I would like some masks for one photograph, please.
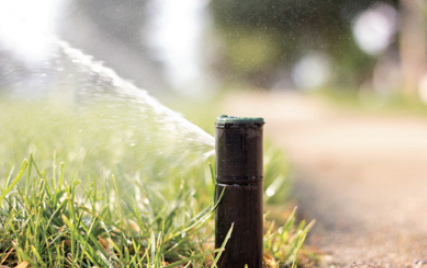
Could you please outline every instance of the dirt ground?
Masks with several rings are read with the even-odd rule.
[[[224,104],[224,112],[236,116],[260,116],[265,118],[265,134],[285,150],[293,167],[295,180],[294,194],[298,204],[300,214],[307,220],[316,219],[316,224],[306,244],[315,247],[323,253],[324,267],[427,267],[427,118],[402,116],[383,116],[370,115],[333,109],[320,100],[289,93],[247,93],[243,95],[231,95]]]

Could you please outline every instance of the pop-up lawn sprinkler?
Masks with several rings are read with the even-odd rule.
[[[215,245],[217,249],[221,247],[231,227],[235,226],[218,262],[218,268],[242,268],[246,265],[250,268],[261,268],[263,252],[263,170],[263,153],[262,130],[264,122],[263,118],[249,118],[229,117],[224,115],[217,118],[216,125],[216,190],[215,199],[217,204],[215,216],[216,229],[215,234]]]

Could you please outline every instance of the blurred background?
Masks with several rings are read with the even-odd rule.
[[[308,242],[326,252],[334,252],[344,264],[373,260],[388,267],[416,267],[403,265],[425,258],[427,235],[427,202],[425,181],[427,152],[427,2],[422,0],[131,0],[0,0],[0,94],[9,99],[59,100],[78,104],[89,95],[78,93],[95,87],[110,88],[120,95],[121,85],[110,70],[103,69],[79,54],[79,49],[114,70],[119,76],[134,83],[170,106],[184,113],[196,124],[211,132],[216,115],[226,113],[239,116],[263,116],[266,120],[265,132],[275,143],[285,149],[287,160],[266,154],[265,163],[275,163],[274,170],[286,169],[286,177],[267,189],[266,196],[273,195],[291,178],[297,177],[293,191],[302,218],[319,220]],[[107,153],[94,154],[92,163],[106,155],[111,155],[112,162],[134,163],[128,170],[138,172],[141,162],[154,161],[155,173],[174,162],[163,157],[171,152],[159,150],[156,145],[166,143],[164,137],[182,144],[181,128],[165,128],[165,113],[156,114],[160,105],[150,100],[147,107],[145,94],[140,93],[143,114],[148,106],[151,112],[131,122],[132,128],[124,134],[113,135],[118,147],[124,144],[123,137],[129,136],[129,146],[112,150],[120,156]],[[97,127],[94,122],[104,121],[96,117],[93,121],[72,125],[80,132],[87,125],[98,129],[87,144],[63,156],[71,162],[82,149],[89,151],[106,129],[126,129],[120,124]],[[134,150],[136,136],[143,140],[152,132],[157,138],[152,151],[144,154],[144,145]],[[0,106],[9,128],[18,126],[18,119],[8,118],[6,106]],[[24,135],[12,130],[8,135],[11,144]],[[187,159],[188,146],[173,153]],[[70,143],[60,139],[58,143],[67,152]],[[111,117],[120,121],[130,115],[118,116],[110,110]],[[4,141],[2,155],[17,149],[10,150]],[[155,125],[148,127],[147,117],[153,117]],[[213,138],[208,136],[206,145],[211,150]],[[30,145],[21,150],[26,154],[33,151]],[[140,122],[144,122],[145,132],[141,132]],[[9,157],[21,161],[23,155]],[[31,113],[19,107],[26,117]],[[48,156],[58,148],[46,150]],[[62,43],[67,41],[75,50]],[[88,162],[85,156],[79,164]],[[41,129],[36,123],[36,132]]]
[[[86,1],[52,0],[33,1],[25,0],[0,0],[0,87],[2,91],[24,91],[31,95],[43,96],[47,94],[45,85],[51,83],[54,77],[47,78],[40,75],[49,73],[54,55],[59,53],[48,37],[53,34],[111,67],[120,75],[157,96],[175,94],[196,99],[206,99],[231,88],[248,88],[273,91],[282,90],[312,91],[318,89],[357,92],[373,92],[384,97],[401,93],[427,100],[426,51],[426,3],[422,0],[365,0],[361,1],[341,0],[308,1],[288,0],[237,0],[233,1],[219,0],[90,0]]]

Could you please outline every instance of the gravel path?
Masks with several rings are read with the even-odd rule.
[[[261,116],[266,119],[265,133],[277,144],[286,150],[289,159],[293,165],[296,177],[295,192],[300,214],[307,220],[316,219],[317,223],[309,238],[307,243],[320,250],[325,256],[323,266],[334,267],[427,267],[427,118],[396,116],[373,116],[340,112],[329,108],[322,102],[302,96],[282,93],[267,94],[253,93],[230,97],[224,104],[224,111],[230,115],[243,116]]]

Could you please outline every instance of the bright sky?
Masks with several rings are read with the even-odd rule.
[[[169,78],[173,84],[179,87],[186,86],[190,84],[194,85],[203,75],[203,59],[201,53],[202,40],[206,25],[206,11],[204,9],[208,2],[207,0],[152,0],[151,2],[157,15],[153,18],[149,34],[150,44],[157,48],[157,55],[165,64]],[[186,90],[190,90],[187,86]]]
[[[0,0],[0,42],[3,48],[11,49],[19,56],[29,63],[37,64],[46,59],[49,55],[49,42],[44,34],[54,33],[56,17],[63,0]]]

